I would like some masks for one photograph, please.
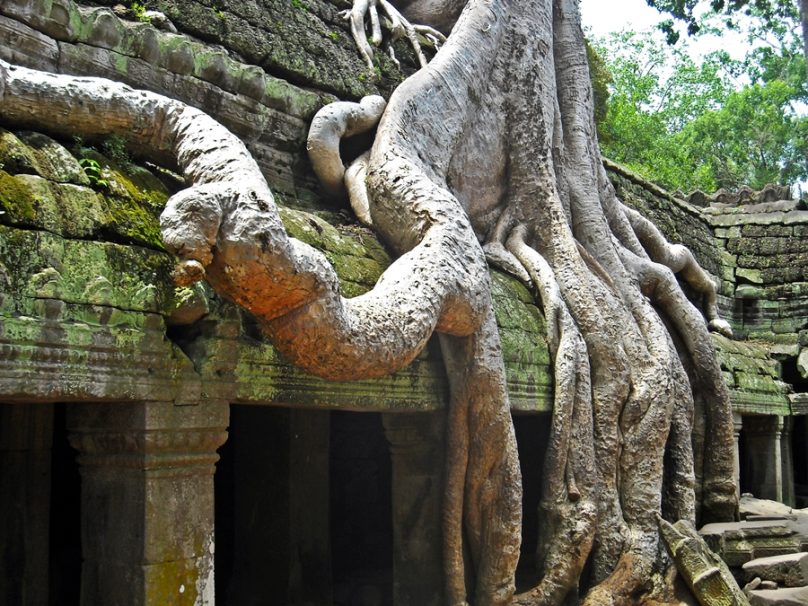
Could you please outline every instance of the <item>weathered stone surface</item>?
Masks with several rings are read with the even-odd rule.
[[[703,539],[687,521],[680,521],[675,524],[671,524],[660,518],[659,523],[663,539],[676,564],[678,570],[703,606],[744,606],[749,603],[725,563],[711,550]]]
[[[749,603],[753,606],[803,606],[808,605],[808,587],[803,587],[799,588],[789,588],[769,590],[753,590],[749,592]]]
[[[177,406],[169,402],[124,403],[116,406],[72,405],[67,413],[71,444],[79,453],[78,461],[82,468],[82,599],[89,603],[132,604],[139,606],[164,603],[168,595],[177,606],[213,603],[214,587],[214,507],[213,476],[218,456],[215,451],[226,441],[229,409],[226,403],[198,401],[192,405]],[[127,588],[124,601],[120,599],[123,587]]]
[[[798,371],[803,378],[808,378],[808,348],[803,348],[800,352],[797,358],[797,367]]]
[[[24,64],[33,63],[46,70],[55,71],[58,65],[59,51],[57,42],[41,32],[18,21],[4,16],[0,13],[0,39],[5,43],[0,45],[0,58],[15,64]]]
[[[305,160],[304,143],[308,120],[323,104],[334,100],[333,95],[297,87],[283,79],[269,75],[262,68],[234,59],[223,48],[216,49],[189,37],[162,32],[145,23],[121,21],[107,9],[81,7],[70,0],[61,0],[52,6],[42,6],[37,10],[66,13],[58,20],[76,24],[69,35],[62,31],[55,39],[45,38],[57,48],[58,65],[42,65],[41,51],[17,52],[13,61],[31,67],[76,74],[104,76],[138,87],[161,92],[205,110],[245,138],[273,188],[282,193],[287,200],[305,205],[311,203],[318,188]],[[19,38],[18,29],[25,31],[43,27],[43,15],[31,16],[23,0],[9,0],[0,10],[20,21],[0,16],[9,24],[7,28],[0,27],[0,52]],[[291,38],[286,45],[296,49]],[[325,43],[333,43],[326,36]]]
[[[52,139],[39,133],[23,132],[18,135],[31,152],[37,172],[41,176],[51,181],[86,186],[90,186],[90,181],[79,163],[69,151]]]
[[[783,521],[763,521],[751,522],[743,521],[734,523],[716,524],[709,524],[700,529],[699,533],[707,543],[711,550],[718,554],[730,566],[741,566],[746,562],[761,557],[800,552],[800,540],[795,531],[787,526]]]
[[[770,356],[767,344],[734,341],[714,333],[713,340],[717,348],[718,357],[728,383],[732,389],[733,406],[736,411],[750,414],[769,414],[786,415],[790,414],[788,395],[788,385],[781,380],[779,363]]]
[[[782,586],[791,587],[808,586],[808,552],[793,553],[756,559],[743,564],[743,570],[748,580],[758,577],[765,581],[772,581]]]
[[[808,393],[798,393],[796,394],[790,394],[789,398],[791,403],[792,414],[808,415]]]

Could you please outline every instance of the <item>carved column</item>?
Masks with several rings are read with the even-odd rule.
[[[733,412],[733,427],[734,449],[733,471],[736,487],[737,496],[740,497],[741,476],[740,453],[740,448],[739,444],[740,440],[740,433],[743,428],[743,418],[741,414],[737,412]]]
[[[441,516],[443,473],[445,419],[443,413],[421,413],[417,414],[383,414],[383,421],[386,437],[390,445],[392,469],[393,561],[393,594],[395,606],[437,606],[443,603],[443,580]]]
[[[229,410],[228,404],[208,403],[192,406],[177,406],[169,402],[144,402],[109,405],[87,404],[69,406],[68,423],[71,444],[77,449],[82,478],[82,605],[129,606],[192,606],[214,604],[213,556],[214,552],[213,479],[218,447],[226,441]]]
[[[795,504],[794,469],[793,464],[792,441],[793,417],[780,417],[781,421],[781,455],[782,469],[781,473],[782,481],[782,502],[794,508]]]
[[[53,406],[49,404],[0,404],[0,604],[8,606],[47,606],[49,581],[49,536],[51,469],[51,453],[53,434]]]
[[[783,418],[776,416],[759,417],[755,416],[747,416],[744,420],[744,429],[746,448],[746,467],[749,471],[749,477],[746,484],[751,492],[758,498],[769,499],[783,502],[782,449],[781,440],[783,424]]]

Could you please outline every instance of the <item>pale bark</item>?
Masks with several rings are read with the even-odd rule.
[[[804,43],[804,51],[806,63],[806,70],[808,70],[808,0],[800,0],[800,13]]]
[[[436,191],[450,190],[468,214],[490,260],[535,284],[545,305],[551,349],[555,354],[556,401],[542,506],[543,528],[540,559],[546,571],[539,586],[519,598],[520,603],[560,603],[577,585],[584,565],[591,556],[593,587],[584,603],[635,603],[643,593],[666,593],[649,580],[665,584],[671,577],[653,572],[668,565],[660,543],[656,516],[661,513],[690,520],[731,519],[735,514],[735,498],[730,494],[731,432],[728,398],[704,320],[677,285],[674,270],[703,295],[705,311],[712,327],[726,332],[728,326],[717,318],[714,283],[685,248],[668,244],[652,224],[620,203],[607,181],[597,147],[585,53],[575,1],[523,0],[515,5],[494,1],[470,3],[437,58],[395,92],[380,124],[368,167],[370,210],[377,228],[390,240],[402,226],[390,209],[419,203],[406,186],[391,192],[389,184],[432,179]],[[463,422],[449,423],[449,436],[462,431],[465,437],[449,445],[473,452],[480,437],[468,434]],[[708,457],[703,441],[693,431],[693,413],[714,441]],[[463,584],[449,578],[450,603],[462,603]],[[592,450],[570,449],[574,436],[591,436]],[[499,603],[494,595],[478,584],[475,599],[484,603]],[[454,469],[450,454],[449,478],[468,473],[467,463]],[[457,534],[459,507],[446,516]]]

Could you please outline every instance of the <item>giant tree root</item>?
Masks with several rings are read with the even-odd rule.
[[[570,593],[586,593],[584,604],[635,604],[650,596],[670,595],[670,564],[660,544],[657,514],[688,520],[732,519],[735,514],[729,401],[704,319],[680,289],[674,271],[703,297],[709,327],[726,333],[729,327],[717,317],[715,284],[684,247],[667,243],[653,224],[619,202],[606,178],[597,148],[583,42],[574,0],[523,0],[515,4],[491,0],[470,3],[440,54],[394,93],[383,116],[367,167],[368,215],[387,240],[405,225],[390,211],[425,203],[405,186],[413,172],[429,177],[437,194],[450,189],[470,218],[489,260],[536,287],[544,308],[555,373],[554,418],[545,464],[539,561],[544,572],[539,585],[516,599],[521,604],[561,604]],[[473,444],[466,415],[449,418],[449,489],[446,523],[449,603],[461,603],[466,599],[459,536],[461,514],[472,528],[474,518],[457,505],[457,485],[466,473]],[[475,599],[480,603],[505,603],[501,596],[478,584]],[[704,434],[694,433],[694,418],[712,439],[710,456],[705,456]],[[589,588],[580,586],[585,564],[589,563]],[[474,500],[470,486],[464,498]],[[390,183],[406,184],[391,191]]]
[[[284,233],[268,187],[243,145],[202,113],[165,98],[104,81],[45,75],[0,63],[0,111],[4,120],[40,127],[45,124],[64,134],[127,134],[141,148],[175,159],[192,187],[171,198],[162,218],[166,245],[181,258],[178,275],[189,281],[204,276],[219,292],[252,312],[277,348],[294,363],[326,378],[349,379],[390,373],[410,362],[437,330],[452,391],[448,413],[446,491],[443,519],[447,603],[482,606],[512,603],[520,537],[520,482],[500,344],[493,316],[486,254],[535,287],[544,307],[555,373],[554,413],[544,472],[539,585],[516,599],[521,604],[562,604],[567,596],[582,595],[584,604],[639,604],[671,579],[670,561],[661,545],[657,516],[707,521],[733,518],[737,507],[732,475],[732,427],[728,397],[703,316],[684,296],[672,270],[677,270],[706,298],[708,320],[721,329],[714,314],[714,287],[689,254],[667,244],[649,223],[623,206],[608,185],[597,147],[586,59],[576,0],[471,0],[435,59],[396,90],[382,115],[372,150],[347,177],[349,189],[363,189],[366,218],[399,256],[370,293],[353,299],[341,298],[335,273],[320,253]],[[332,143],[352,128],[353,106],[337,110],[321,130],[331,142],[315,154],[330,158],[329,179],[338,190],[347,176]],[[371,121],[363,108],[354,121],[366,129]],[[703,436],[711,436],[709,457]]]

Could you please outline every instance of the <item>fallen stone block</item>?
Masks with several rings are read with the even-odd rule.
[[[800,587],[798,588],[787,588],[771,590],[753,590],[749,591],[749,602],[751,606],[808,606],[808,587]]]
[[[765,581],[772,581],[781,586],[790,587],[808,586],[808,552],[787,554],[755,559],[745,563],[742,567],[747,579],[758,577]]]

